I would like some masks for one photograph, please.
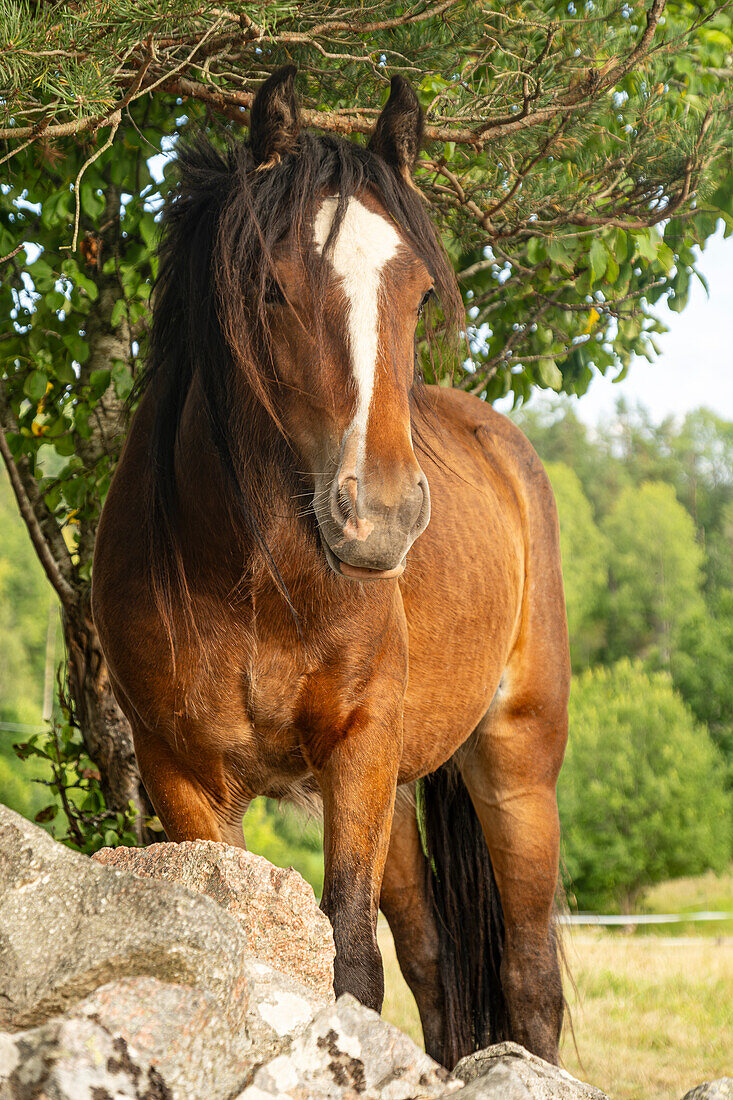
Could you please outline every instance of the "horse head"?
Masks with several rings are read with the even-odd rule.
[[[284,235],[272,248],[265,298],[269,350],[275,374],[277,412],[313,490],[312,503],[328,564],[339,575],[359,580],[382,579],[401,574],[408,550],[430,521],[430,492],[413,447],[411,416],[415,378],[415,338],[419,317],[434,292],[437,268],[446,283],[445,261],[412,179],[423,127],[423,113],[413,89],[403,77],[396,77],[367,149],[352,146],[363,164],[373,168],[345,193],[337,172],[325,176],[311,206],[307,224]],[[289,66],[270,77],[259,90],[252,111],[250,145],[261,172],[282,172],[284,159],[308,155],[299,147],[300,119],[293,84],[295,69]]]

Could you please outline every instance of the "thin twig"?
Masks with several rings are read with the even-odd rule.
[[[4,263],[9,260],[15,257],[19,252],[23,250],[25,244],[20,244],[12,251],[6,255],[0,258],[0,264]]]
[[[3,430],[0,428],[0,452],[5,463],[21,515],[25,523],[35,550],[49,580],[66,610],[71,610],[76,606],[77,598],[73,588],[64,576],[58,563],[52,554],[21,478],[19,471],[11,453]]]
[[[75,212],[74,231],[71,246],[61,245],[60,249],[68,249],[72,252],[76,251],[79,230],[81,206],[80,197],[80,185],[82,177],[86,170],[112,145],[121,121],[121,112],[119,111],[111,118],[111,128],[109,137],[106,142],[95,151],[81,166],[74,185],[75,197]]]

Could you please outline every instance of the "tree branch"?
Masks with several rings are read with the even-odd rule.
[[[19,469],[13,458],[5,438],[4,430],[0,430],[0,452],[5,463],[21,515],[25,523],[36,553],[49,581],[56,592],[65,610],[70,611],[76,607],[78,597],[64,573],[70,575],[72,570],[72,562],[64,543],[65,557],[63,569],[54,556],[44,534],[27,490],[27,478],[23,478]],[[38,500],[36,493],[36,505]]]
[[[529,69],[513,74],[522,77],[525,89],[522,110],[514,115],[502,115],[486,119],[475,114],[458,127],[441,120],[425,126],[426,141],[458,143],[479,150],[501,139],[546,122],[565,112],[583,109],[612,87],[648,55],[667,0],[654,0],[646,16],[645,29],[635,46],[623,60],[613,56],[600,68],[590,68],[584,78],[555,94],[549,102],[533,110],[529,107],[539,96],[539,81],[531,93],[526,89],[530,73],[546,61],[553,38],[550,28],[544,47]],[[155,55],[155,44],[149,39],[135,47],[144,59],[133,71],[118,73],[116,84],[129,91],[103,115],[89,116],[53,125],[43,121],[33,125],[0,128],[0,140],[24,141],[42,136],[47,138],[68,136],[110,125],[115,115],[131,101],[158,88],[211,105],[231,118],[247,121],[241,111],[251,107],[255,93],[194,80],[182,73],[225,16],[234,19],[234,14],[218,10],[217,22],[195,39],[192,48],[182,61]],[[267,40],[271,45],[317,47],[316,37],[327,33],[341,31],[360,34],[385,30],[438,17],[453,6],[458,0],[443,0],[438,4],[428,5],[420,12],[377,22],[353,25],[343,21],[332,21],[317,25],[306,31],[271,31],[267,34],[247,17],[243,24],[246,33],[226,34],[221,39],[239,47]],[[302,108],[302,118],[307,125],[341,134],[371,133],[374,118],[358,110],[326,111]],[[165,40],[172,49],[192,40],[182,36]],[[152,56],[157,57],[156,74],[149,75]],[[160,71],[167,61],[171,66],[168,72]]]

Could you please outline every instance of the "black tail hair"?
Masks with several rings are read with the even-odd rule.
[[[464,1056],[489,1045],[509,1039],[508,1017],[500,976],[504,937],[503,911],[490,857],[479,820],[457,766],[450,761],[423,779],[418,787],[418,818],[427,864],[428,892],[438,925],[441,975],[444,992],[445,1046],[442,1059],[450,1069]]]

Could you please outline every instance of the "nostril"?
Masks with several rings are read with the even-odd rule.
[[[340,511],[343,517],[344,521],[357,518],[356,506],[358,493],[358,482],[355,476],[348,476],[339,485],[337,497]]]
[[[419,478],[418,486],[420,498],[419,508],[415,522],[413,526],[413,531],[419,534],[427,527],[430,517],[430,495],[427,480],[423,473]]]

